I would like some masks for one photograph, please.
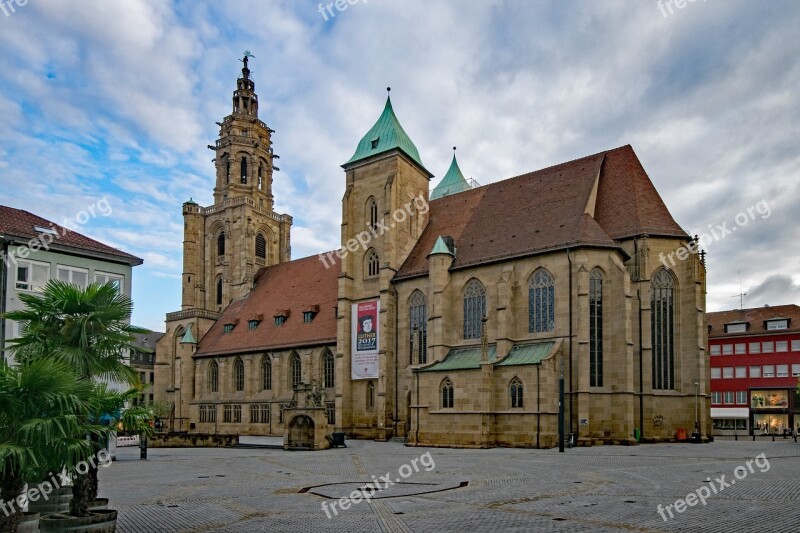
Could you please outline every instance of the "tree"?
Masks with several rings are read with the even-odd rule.
[[[135,348],[132,344],[134,333],[144,333],[148,331],[129,325],[133,305],[129,297],[119,293],[117,287],[111,284],[91,284],[84,289],[72,284],[51,279],[40,294],[21,294],[20,299],[25,306],[24,310],[7,313],[7,318],[22,323],[22,337],[9,342],[18,362],[46,359],[66,365],[82,380],[113,380],[141,388],[138,372],[124,363],[124,354]],[[86,516],[88,502],[97,498],[97,467],[93,466],[87,475],[77,475],[74,480],[71,513],[77,516]],[[100,445],[97,435],[90,435],[95,452],[99,451]]]
[[[16,368],[0,363],[0,497],[3,502],[13,502],[20,496],[25,483],[37,483],[46,478],[50,472],[61,472],[62,468],[84,461],[94,453],[92,442],[84,438],[86,434],[104,435],[104,429],[85,425],[86,413],[90,410],[92,385],[90,381],[80,378],[65,365],[42,359],[25,362]],[[7,515],[0,512],[0,531],[14,531],[20,514],[18,510]]]

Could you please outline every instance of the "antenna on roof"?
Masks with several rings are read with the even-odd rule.
[[[732,297],[737,298],[737,296],[740,300],[740,311],[743,310],[743,297],[747,295],[747,293],[743,292],[742,287],[741,275],[740,271],[738,271],[740,286],[740,293],[737,295]]]

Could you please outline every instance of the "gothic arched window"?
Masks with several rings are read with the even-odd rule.
[[[217,240],[217,252],[218,256],[221,256],[225,254],[225,236],[224,232],[222,232],[218,235]]]
[[[257,258],[266,259],[266,240],[262,233],[257,233],[255,240],[255,253]]]
[[[247,184],[247,158],[243,157],[241,161],[241,172],[240,179],[242,184]]]
[[[378,216],[378,208],[377,203],[374,197],[369,197],[367,204],[367,218],[370,228],[375,229],[377,228]]]
[[[445,378],[442,382],[440,387],[441,395],[441,404],[442,408],[454,408],[454,390],[452,382],[449,378]]]
[[[216,288],[216,305],[221,306],[223,302],[223,281],[221,277],[217,279]]]
[[[244,364],[241,358],[237,357],[234,363],[234,391],[243,391],[245,382],[244,375],[245,371],[244,368]]]
[[[258,190],[263,190],[263,179],[262,168],[262,164],[258,164],[257,183]]]
[[[366,255],[367,277],[374,277],[379,275],[379,258],[377,253],[374,249],[370,249]]]
[[[529,287],[529,333],[535,333],[553,331],[554,327],[554,283],[552,275],[545,269],[541,268],[536,270],[530,280]]]
[[[265,355],[262,360],[261,369],[261,380],[262,390],[271,390],[272,386],[272,363],[270,357],[267,355]]]
[[[333,388],[335,385],[335,361],[334,357],[330,351],[326,350],[323,355],[322,359],[323,377],[323,388]]]
[[[468,283],[465,289],[463,299],[463,327],[464,339],[477,339],[481,337],[482,318],[486,315],[486,294],[485,289],[481,282],[473,278]]]
[[[651,281],[651,327],[652,349],[652,389],[670,390],[674,389],[674,302],[675,280],[668,270],[661,268],[653,274]]]
[[[510,399],[512,408],[523,408],[523,386],[522,381],[516,377],[511,380],[509,387]]]
[[[302,382],[302,372],[301,359],[297,353],[293,353],[291,357],[291,380],[292,388],[293,388]]]
[[[409,301],[409,318],[410,340],[410,364],[414,364],[416,358],[417,364],[425,364],[427,360],[426,354],[427,342],[427,314],[426,299],[423,293],[419,290],[415,290]]]
[[[208,371],[208,388],[209,392],[218,392],[218,380],[219,370],[218,365],[216,361],[212,361],[209,366]]]
[[[591,271],[589,282],[589,339],[590,361],[590,386],[595,387],[603,387],[603,305],[602,301],[603,283],[603,279],[601,271],[596,268]]]
[[[374,384],[371,380],[367,383],[366,396],[366,405],[367,409],[374,409],[375,403],[375,389]]]

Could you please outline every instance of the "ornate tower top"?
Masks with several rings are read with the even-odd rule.
[[[255,117],[258,117],[258,98],[255,92],[255,84],[250,78],[250,70],[248,67],[248,61],[250,57],[255,57],[249,51],[245,51],[242,61],[243,65],[242,71],[242,75],[237,81],[237,88],[233,95],[233,114],[239,113]]]

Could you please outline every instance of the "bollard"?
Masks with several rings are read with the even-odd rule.
[[[147,460],[147,440],[146,436],[142,435],[140,438],[140,460]]]

